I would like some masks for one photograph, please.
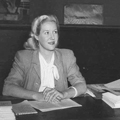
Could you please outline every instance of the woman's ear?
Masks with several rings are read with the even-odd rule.
[[[34,38],[35,36],[35,39],[39,41],[38,35],[37,37],[35,34]]]

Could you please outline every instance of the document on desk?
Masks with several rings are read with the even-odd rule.
[[[49,102],[43,101],[40,102],[36,101],[28,101],[32,107],[33,107],[43,112],[51,111],[60,109],[64,109],[74,107],[79,107],[83,106],[70,99],[64,99],[66,100],[62,100],[60,103],[54,104]]]

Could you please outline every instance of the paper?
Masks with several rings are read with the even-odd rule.
[[[79,104],[70,99],[65,99],[66,100],[62,100],[60,103],[54,104],[49,102],[43,101],[40,102],[36,101],[28,101],[32,107],[33,107],[43,112],[45,112],[55,110],[69,108],[74,107],[78,107],[83,106]]]
[[[33,108],[32,108],[30,104],[29,104],[27,100],[24,101],[20,103],[14,104],[13,105],[13,110],[16,115],[30,114],[35,114],[38,112]]]
[[[114,90],[120,90],[120,79],[119,79],[117,80],[116,80],[112,82],[105,84],[104,83],[105,86]]]
[[[91,85],[87,85],[89,89],[95,90],[97,92],[102,92],[100,93],[106,92],[110,92],[114,94],[119,96],[120,94],[120,88],[118,89],[117,87],[116,89],[114,85],[114,89],[108,87],[103,84],[89,84]],[[113,85],[111,84],[110,82],[111,86]]]
[[[87,86],[88,88],[96,91],[97,92],[104,92],[103,88],[106,88],[102,85],[104,84],[88,84]]]
[[[88,94],[93,97],[96,97],[92,91],[90,89],[89,91],[89,87],[86,92]]]

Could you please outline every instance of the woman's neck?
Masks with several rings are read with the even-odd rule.
[[[48,63],[50,63],[52,56],[54,52],[55,51],[43,51],[39,50],[39,51],[46,61]]]

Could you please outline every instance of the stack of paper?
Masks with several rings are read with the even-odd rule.
[[[114,94],[109,92],[105,92],[107,93],[103,93],[103,95],[102,100],[106,103],[112,108],[120,108],[120,96]]]
[[[16,115],[21,115],[30,114],[34,114],[39,113],[27,102],[29,101],[25,100],[23,102],[15,104],[13,104],[13,110]]]
[[[0,120],[15,120],[15,116],[12,110],[12,106],[11,101],[0,101]]]

